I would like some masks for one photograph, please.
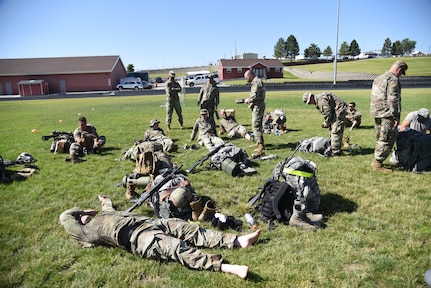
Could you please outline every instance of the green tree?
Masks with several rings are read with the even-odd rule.
[[[132,64],[128,64],[126,69],[128,73],[129,72],[134,72],[135,68],[134,70],[134,65]]]
[[[283,38],[281,36],[274,47],[274,53],[273,57],[279,59],[283,58],[286,54],[285,49],[285,42]]]
[[[295,56],[299,55],[299,51],[300,51],[298,43],[296,39],[293,35],[290,35],[287,39],[285,43],[285,49],[286,57],[290,57],[291,62],[292,62]]]
[[[304,56],[307,58],[313,59],[314,60],[319,58],[321,54],[322,54],[320,49],[316,44],[312,43],[309,47],[304,50]]]
[[[349,46],[345,40],[340,46],[339,53],[337,53],[341,56],[346,56],[350,55],[350,51]]]
[[[330,46],[326,46],[328,47],[323,51],[323,55],[328,58],[332,56],[333,52],[331,47]]]
[[[389,56],[391,53],[392,43],[390,39],[388,38],[386,38],[383,45],[381,53],[384,56]]]
[[[354,38],[351,43],[349,48],[350,54],[350,56],[356,56],[360,54],[361,53],[361,49],[360,49],[358,44],[356,40]]]
[[[403,53],[401,54],[411,54],[414,50],[416,45],[416,41],[413,41],[408,38],[406,38],[401,41],[402,51]]]
[[[403,54],[401,42],[399,40],[395,41],[392,45],[391,52],[392,55],[397,56],[401,55]]]

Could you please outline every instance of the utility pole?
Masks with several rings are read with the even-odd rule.
[[[338,47],[338,38],[339,22],[339,18],[340,4],[340,0],[338,0],[337,14],[336,31],[336,43],[334,65],[334,79],[333,84],[336,85],[337,69]]]

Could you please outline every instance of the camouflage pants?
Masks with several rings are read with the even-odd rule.
[[[219,271],[223,260],[221,254],[207,254],[196,248],[213,248],[218,247],[232,249],[234,246],[234,242],[237,236],[233,234],[225,234],[218,231],[208,230],[201,228],[196,223],[189,223],[179,219],[172,218],[170,219],[155,219],[150,223],[147,222],[134,231],[130,239],[132,252],[144,258],[164,260],[172,260],[178,262],[187,267],[193,269],[202,270]]]
[[[229,130],[228,136],[232,138],[241,137],[245,137],[245,136],[247,133],[247,131],[245,127],[241,125],[239,125],[235,127],[230,131]]]
[[[215,146],[221,145],[224,144],[224,141],[220,138],[216,136],[210,135],[203,135],[199,137],[198,142],[200,145],[204,146],[209,150],[210,150]]]
[[[252,127],[253,131],[255,134],[256,140],[258,144],[264,144],[263,133],[263,121],[265,106],[265,104],[261,105],[254,105],[254,106],[252,110]]]
[[[337,153],[341,152],[341,147],[343,140],[343,135],[345,126],[344,122],[345,118],[345,114],[341,114],[336,116],[338,117],[331,123],[330,134],[331,143],[332,153]]]
[[[375,118],[375,122],[376,140],[377,140],[374,153],[375,160],[382,162],[388,157],[393,147],[396,140],[397,134],[397,128],[395,125],[395,119],[391,118]]]
[[[172,120],[173,111],[175,110],[177,114],[178,118],[178,121],[182,127],[183,123],[182,108],[179,100],[174,102],[168,101],[166,103],[166,124],[169,125],[171,124]]]

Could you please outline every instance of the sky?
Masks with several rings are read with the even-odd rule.
[[[416,49],[426,53],[431,53],[431,0],[364,0],[360,1],[346,0],[304,0],[298,1],[286,0],[246,1],[240,0],[198,1],[193,0],[185,1],[168,0],[162,1],[132,0],[0,0],[0,59],[23,58],[90,56],[120,55],[124,65],[133,64],[136,71],[202,66],[216,64],[219,59],[228,59],[244,53],[257,53],[259,58],[273,58],[274,47],[280,38],[287,39],[291,34],[297,39],[301,53],[314,42],[322,51],[330,45],[333,52],[340,48],[342,42],[350,43],[356,39],[362,52],[381,50],[386,37],[393,42],[407,38],[416,42]]]

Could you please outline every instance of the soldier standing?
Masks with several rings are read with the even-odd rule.
[[[383,162],[389,155],[395,143],[397,134],[397,127],[400,121],[401,107],[401,87],[399,79],[405,72],[408,68],[407,64],[403,61],[397,61],[391,66],[390,70],[379,76],[373,81],[371,96],[370,111],[370,116],[374,119],[374,123],[376,134],[376,140],[377,140],[374,152],[374,159],[372,163],[372,169],[376,171],[391,171],[391,170],[383,167]]]
[[[169,74],[168,79],[165,84],[166,100],[166,120],[167,130],[170,131],[173,111],[175,109],[178,117],[178,121],[180,125],[180,129],[183,129],[183,121],[182,110],[179,97],[179,93],[181,92],[181,87],[175,79],[175,75],[174,71],[170,71]]]
[[[245,99],[245,103],[249,104],[249,107],[252,111],[252,126],[255,136],[258,148],[255,150],[251,156],[253,158],[258,158],[265,155],[265,150],[263,134],[263,120],[265,109],[265,97],[266,93],[263,84],[262,80],[257,77],[254,72],[250,69],[244,73],[244,77],[251,86],[250,97],[247,99]]]
[[[216,126],[214,118],[214,114],[219,104],[219,89],[213,77],[213,75],[209,75],[208,81],[204,85],[200,90],[199,97],[197,103],[198,106],[200,106],[200,109],[207,109],[208,113],[208,120],[211,124],[214,130],[214,135],[216,131]]]

